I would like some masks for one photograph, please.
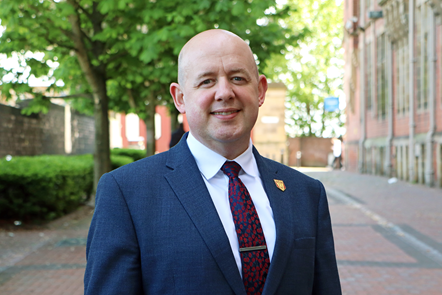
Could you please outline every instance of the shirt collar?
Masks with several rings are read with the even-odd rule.
[[[227,159],[224,157],[213,151],[200,142],[189,132],[187,139],[187,143],[190,150],[195,159],[195,160],[200,171],[207,180],[208,180],[215,176],[220,170],[222,166]],[[255,177],[259,177],[259,172],[254,155],[253,154],[252,149],[253,145],[250,139],[249,145],[246,151],[233,160],[237,162],[242,168],[239,174],[245,173],[251,176]]]

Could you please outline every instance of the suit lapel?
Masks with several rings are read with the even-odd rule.
[[[295,232],[293,220],[294,220],[293,213],[292,211],[287,209],[292,207],[290,197],[289,188],[285,191],[280,190],[276,185],[274,180],[283,180],[285,184],[290,182],[279,175],[276,168],[272,169],[263,159],[254,148],[254,153],[263,185],[270,202],[271,207],[273,212],[276,230],[276,237],[275,248],[271,262],[269,271],[264,289],[262,294],[275,294],[277,288],[287,265],[287,258],[292,247]]]
[[[174,148],[170,150],[167,166],[173,169],[171,172],[165,175],[165,177],[199,232],[231,287],[237,295],[245,295],[245,291],[228,239],[211,198],[194,159],[188,148],[186,141],[187,136],[185,135],[178,145]]]

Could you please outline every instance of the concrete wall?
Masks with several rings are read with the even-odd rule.
[[[333,153],[332,149],[332,145],[331,138],[302,137],[296,138],[289,138],[289,166],[319,167],[326,167],[329,163],[329,155]],[[299,150],[301,153],[300,163],[297,158],[297,153]]]
[[[76,154],[93,153],[94,147],[94,121],[93,117],[82,115],[76,112],[72,111],[67,107],[51,104],[48,114],[33,114],[29,116],[21,114],[21,109],[0,104],[0,158],[9,155],[16,156],[50,154]]]

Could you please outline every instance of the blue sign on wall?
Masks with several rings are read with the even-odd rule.
[[[324,99],[324,110],[329,112],[333,112],[339,110],[339,98],[337,97],[328,97]]]

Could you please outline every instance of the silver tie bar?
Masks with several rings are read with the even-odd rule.
[[[267,249],[266,245],[262,245],[264,246],[258,246],[248,247],[240,248],[239,251],[242,252],[254,251],[259,250],[263,250]]]

